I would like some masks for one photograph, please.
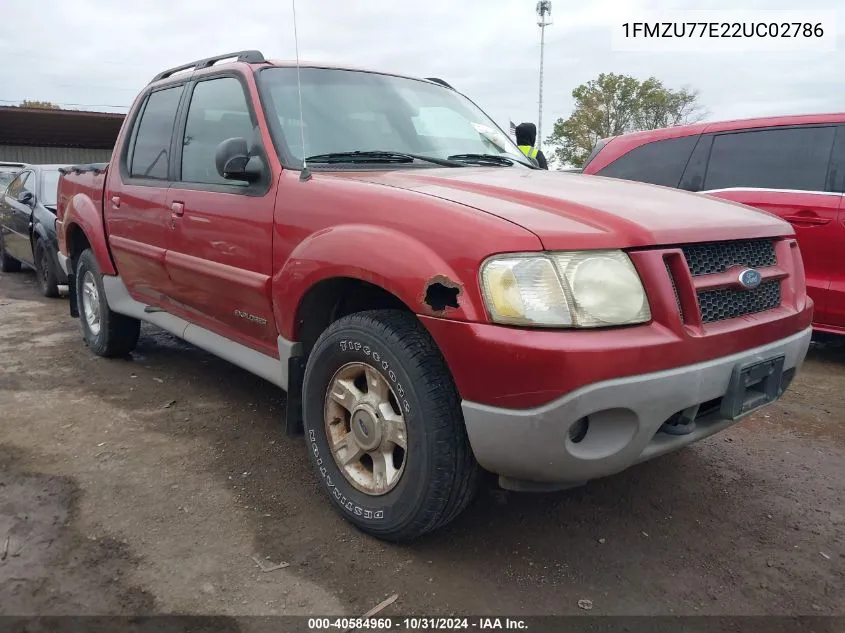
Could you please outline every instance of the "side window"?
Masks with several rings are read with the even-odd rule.
[[[34,172],[26,172],[27,174],[25,181],[23,183],[23,191],[27,191],[33,194],[33,195],[37,195],[37,180],[36,176]]]
[[[135,133],[134,147],[128,161],[129,172],[131,177],[167,180],[170,161],[170,149],[174,124],[179,103],[184,86],[180,86],[156,91],[149,95]]]
[[[671,187],[677,187],[698,138],[694,135],[652,142],[633,149],[599,171],[597,175],[637,181]]]
[[[801,127],[797,128],[762,130],[715,135],[704,185],[705,190],[739,187],[824,191],[835,131],[835,127]]]
[[[218,145],[226,139],[240,137],[250,140],[253,134],[253,125],[245,93],[241,84],[235,77],[225,77],[200,82],[194,88],[188,112],[182,152],[181,181],[188,182],[212,184],[249,184],[225,179],[216,171],[215,154]]]
[[[17,175],[10,184],[7,191],[7,195],[12,198],[17,198],[22,192],[26,190],[25,185],[27,179],[31,172],[25,171]]]

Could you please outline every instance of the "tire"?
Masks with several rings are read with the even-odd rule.
[[[0,234],[0,272],[7,273],[13,273],[21,271],[21,262],[6,254],[4,242],[2,234]]]
[[[410,541],[452,521],[469,504],[476,492],[480,471],[471,450],[464,425],[458,393],[445,362],[434,341],[412,314],[386,310],[357,313],[336,321],[319,337],[308,359],[303,382],[303,422],[308,451],[322,488],[327,492],[336,510],[361,530],[382,539],[392,541]],[[387,462],[393,467],[378,467],[387,474],[379,483],[376,479],[376,462],[382,464],[383,449],[388,451]],[[356,459],[364,443],[382,438],[375,451]],[[337,380],[356,387],[347,391],[347,397],[336,399],[329,394],[342,391]],[[351,467],[342,469],[338,461],[349,458]],[[383,403],[377,408],[370,407],[370,397]],[[389,433],[401,426],[405,433]],[[392,442],[387,436],[399,438],[399,443]],[[340,448],[346,441],[353,449]],[[383,399],[386,384],[388,400]],[[403,437],[406,450],[401,447]]]
[[[74,290],[77,294],[80,321],[82,325],[84,339],[89,348],[96,354],[103,357],[123,357],[135,348],[140,334],[140,320],[116,313],[109,308],[106,298],[102,278],[102,274],[92,251],[88,248],[80,255],[76,269],[76,286]]]
[[[38,280],[41,291],[44,296],[48,298],[55,298],[59,297],[58,278],[49,252],[42,239],[36,239],[34,253],[34,261]]]

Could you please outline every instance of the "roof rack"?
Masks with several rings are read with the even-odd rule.
[[[266,61],[264,56],[259,50],[244,50],[211,57],[195,61],[163,71],[158,74],[152,79],[150,83],[169,77],[178,72],[185,70],[198,70],[210,67],[216,63],[226,59],[235,58],[235,61],[253,64],[263,63]]]
[[[454,90],[454,88],[444,80],[439,78],[433,77],[428,77],[427,80],[438,84],[450,89]]]

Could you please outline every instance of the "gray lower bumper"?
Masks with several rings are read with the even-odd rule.
[[[802,365],[810,343],[811,328],[769,345],[726,357],[661,372],[630,377],[589,385],[541,407],[522,410],[505,409],[464,401],[462,407],[469,438],[476,458],[485,469],[498,474],[518,487],[519,481],[558,485],[563,487],[619,472],[634,464],[674,450],[715,433],[735,423],[736,419],[727,419],[718,409],[707,414],[703,409],[692,433],[678,436],[658,432],[662,424],[680,411],[694,411],[697,406],[715,401],[727,394],[734,368],[783,354],[785,375],[793,374]],[[580,441],[573,443],[569,427],[588,415],[589,429]]]

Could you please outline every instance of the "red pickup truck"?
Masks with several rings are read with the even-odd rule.
[[[452,521],[470,501],[482,470],[494,472],[507,490],[545,490],[579,485],[709,436],[780,396],[804,361],[811,335],[812,302],[806,295],[802,260],[789,223],[745,206],[646,184],[538,170],[476,105],[444,82],[330,66],[270,62],[255,50],[196,61],[158,74],[136,99],[120,133],[111,163],[70,168],[60,180],[58,218],[61,264],[70,277],[72,315],[79,316],[85,341],[98,356],[127,355],[136,344],[141,320],[152,323],[287,390],[286,425],[290,433],[304,432],[316,475],[340,514],[371,534],[390,540],[409,540]]]

